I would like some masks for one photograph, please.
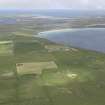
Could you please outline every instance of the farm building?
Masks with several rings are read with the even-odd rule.
[[[68,47],[63,46],[59,45],[45,45],[45,49],[49,50],[48,51],[48,52],[59,51],[70,51],[70,48]]]
[[[59,45],[45,45],[45,49],[49,50],[48,51],[48,52],[61,51],[70,51],[73,52],[71,51],[76,52],[78,51],[78,49],[70,47]]]

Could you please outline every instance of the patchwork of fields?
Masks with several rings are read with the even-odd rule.
[[[104,102],[104,75],[104,70],[105,66],[104,63],[105,55],[99,53],[88,51],[78,49],[75,51],[71,50],[67,51],[59,49],[56,50],[58,51],[53,51],[49,52],[44,46],[46,45],[45,41],[43,45],[37,42],[30,42],[30,38],[29,40],[24,42],[20,41],[16,41],[12,43],[14,43],[13,55],[6,49],[10,48],[2,45],[5,45],[5,43],[1,43],[1,45],[5,48],[8,53],[3,52],[0,56],[0,104],[3,105],[33,105],[35,104],[40,105],[44,104],[45,105],[64,105],[67,101],[66,105],[70,105],[71,103],[75,105],[78,105],[85,104],[86,100],[90,99],[87,101],[87,105],[92,105],[91,103],[95,102],[94,103],[93,105],[97,105],[102,102]],[[54,44],[51,45],[54,46]],[[96,98],[95,100],[93,99]],[[77,101],[74,100],[76,99]]]
[[[104,105],[105,103],[105,93],[104,95],[105,89],[105,54],[100,53],[86,50],[63,46],[64,45],[59,45],[48,41],[48,40],[38,38],[33,36],[29,34],[24,35],[22,32],[22,35],[20,30],[27,28],[28,27],[33,29],[27,31],[31,31],[37,29],[36,31],[45,30],[42,28],[40,28],[32,26],[32,24],[38,21],[33,22],[33,20],[31,23],[27,22],[29,23],[19,22],[18,24],[9,26],[8,25],[4,26],[0,26],[0,82],[0,105]],[[20,33],[16,33],[19,32],[20,31]]]

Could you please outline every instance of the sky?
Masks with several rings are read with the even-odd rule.
[[[0,9],[105,9],[105,0],[0,0]]]

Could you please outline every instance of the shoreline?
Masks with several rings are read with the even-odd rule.
[[[59,32],[71,31],[75,30],[72,28],[67,28],[63,29],[54,29],[46,31],[39,32],[38,35],[46,33]]]
[[[100,29],[100,28],[92,28],[88,27],[90,28],[86,27],[84,28],[70,28],[58,29],[53,29],[45,31],[42,31],[37,34],[37,35],[41,35],[47,33],[60,32],[66,32],[73,31],[71,32],[76,31],[83,29],[82,30],[86,29],[84,30],[89,29],[93,29],[91,30],[96,29]],[[105,29],[105,28],[101,28],[102,29]]]
[[[99,29],[100,31],[100,28],[78,28],[74,29],[70,28],[71,29],[68,28],[66,29],[62,29],[54,30],[39,32],[37,36],[37,37],[46,39],[58,44],[65,44],[66,46],[66,43],[65,42],[61,43],[63,42],[58,42],[48,39],[50,38],[49,34],[54,35],[52,34],[57,34],[57,32],[60,33],[64,33],[62,32],[66,33],[64,32],[70,32],[79,31],[80,30],[82,32],[81,30],[83,30],[83,33],[86,29],[88,31],[89,30],[94,30]],[[76,45],[72,45],[71,43],[71,46],[75,48],[76,47],[77,48],[86,49],[92,51],[103,53],[105,53],[105,51],[103,51],[103,50],[96,47],[97,48],[94,48],[90,47],[90,48],[78,46]],[[102,27],[102,31],[104,29],[105,32],[105,28],[103,28]],[[93,32],[94,32],[95,31],[93,31]]]

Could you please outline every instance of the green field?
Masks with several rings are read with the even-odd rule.
[[[18,74],[23,75],[28,74],[32,74],[41,75],[44,69],[57,69],[57,64],[56,66],[55,62],[51,61],[47,62],[32,62],[22,63],[18,63],[16,64],[17,72]]]
[[[0,41],[0,55],[12,55],[13,53],[13,45],[12,41]]]
[[[48,40],[37,38],[27,34],[25,35],[19,31],[21,28],[30,27],[32,23],[19,23],[15,25],[7,28],[3,26],[3,29],[8,29],[7,31],[1,32],[0,37],[0,105],[105,105],[105,70],[105,54],[81,49],[73,48],[69,48],[62,45],[58,45],[48,41]],[[17,68],[17,64],[24,64],[25,66],[18,70]],[[35,68],[35,71],[41,70],[40,74],[35,73],[33,68]],[[40,27],[39,30],[38,29],[35,31],[43,30]],[[9,41],[8,40],[13,42],[11,43],[5,43]],[[13,34],[13,32],[15,33],[17,34]],[[15,35],[18,34],[20,35]]]

